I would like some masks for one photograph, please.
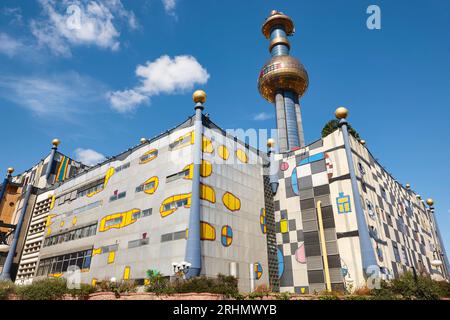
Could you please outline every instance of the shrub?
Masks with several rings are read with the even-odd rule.
[[[68,293],[72,295],[72,297],[76,298],[79,300],[86,300],[88,299],[90,294],[94,293],[97,291],[96,288],[90,285],[86,284],[81,284],[79,289],[72,289],[68,290]]]
[[[372,297],[367,295],[350,295],[345,297],[345,300],[372,300]]]
[[[441,281],[437,282],[437,284],[439,287],[440,291],[440,295],[443,297],[450,297],[450,283],[445,281]]]
[[[0,281],[0,300],[7,300],[11,294],[15,293],[16,289],[16,288],[13,282],[9,281]]]
[[[370,289],[366,286],[358,288],[353,292],[353,295],[362,296],[370,296],[372,294],[372,290]]]
[[[221,294],[230,297],[236,296],[238,293],[238,284],[237,279],[231,276],[226,276],[219,274],[217,278],[208,278],[204,276],[192,278],[188,280],[182,280],[178,279],[171,283],[166,278],[162,277],[150,279],[150,283],[146,288],[146,292],[153,292],[159,294],[188,293],[212,293]]]
[[[279,300],[290,300],[291,298],[291,294],[288,292],[284,292],[278,295],[276,295],[276,299]]]
[[[68,291],[65,279],[45,279],[36,281],[29,285],[21,286],[17,287],[17,293],[21,299],[26,300],[58,300],[62,298]]]
[[[394,299],[423,300],[439,300],[442,293],[442,287],[440,287],[439,283],[428,277],[419,276],[415,279],[412,273],[405,273],[390,282],[381,281],[381,288],[372,290],[372,293],[375,299],[391,300]]]

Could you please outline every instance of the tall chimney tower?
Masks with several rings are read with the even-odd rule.
[[[297,149],[305,145],[299,99],[306,91],[309,83],[308,75],[303,65],[295,58],[289,55],[290,47],[290,43],[287,37],[293,35],[295,31],[294,24],[291,18],[281,12],[273,10],[262,26],[262,32],[266,38],[270,40],[269,48],[272,58],[265,64],[260,73],[258,83],[258,89],[263,98],[270,102],[275,104],[278,138],[279,152],[286,152],[290,150]]]

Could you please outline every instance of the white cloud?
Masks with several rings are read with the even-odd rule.
[[[0,98],[10,101],[21,107],[30,110],[36,115],[41,117],[60,118],[70,121],[74,121],[73,116],[79,114],[93,113],[97,111],[93,106],[99,108],[104,99],[101,93],[107,91],[102,84],[88,77],[80,75],[74,71],[69,73],[46,76],[0,76]]]
[[[121,113],[125,113],[134,111],[140,104],[149,102],[149,98],[146,96],[139,93],[134,90],[125,90],[123,91],[109,92],[108,96],[110,100],[111,106],[113,109]]]
[[[22,11],[20,7],[6,7],[2,9],[2,14],[10,18],[9,24],[12,25],[19,25],[19,26],[23,25],[23,20]]]
[[[131,90],[119,91],[109,93],[110,102],[113,108],[121,112],[134,111],[139,104],[144,102],[148,103],[150,97],[161,94],[171,94],[182,93],[193,89],[195,84],[203,85],[207,82],[210,76],[205,68],[192,56],[187,55],[177,56],[172,59],[168,56],[164,55],[152,62],[148,62],[144,65],[139,65],[136,69],[136,74],[139,78],[140,82],[138,86]]]
[[[274,115],[273,113],[262,112],[257,114],[253,117],[254,122],[255,121],[263,121],[271,119],[275,116]]]
[[[5,33],[0,33],[0,53],[8,56],[11,57],[15,56],[18,52],[23,46],[23,44],[19,41],[10,37],[10,36]]]
[[[104,155],[94,150],[90,149],[77,148],[75,151],[75,159],[89,166],[92,166],[97,164],[105,160],[106,159]]]
[[[105,0],[101,1],[95,0],[39,0],[43,10],[43,19],[31,20],[31,31],[38,41],[41,46],[47,46],[56,54],[64,56],[71,56],[71,46],[90,45],[114,51],[119,49],[120,45],[119,39],[120,35],[118,22],[122,21],[126,21],[131,29],[137,28],[137,21],[133,12],[126,10],[120,0]]]
[[[176,1],[178,0],[162,0],[164,6],[164,10],[165,8],[166,12],[171,13],[173,12],[176,6]]]

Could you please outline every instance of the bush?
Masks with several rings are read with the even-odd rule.
[[[450,297],[450,283],[445,281],[440,281],[436,283],[439,286],[440,292],[441,297]]]
[[[58,300],[63,298],[64,294],[68,293],[65,279],[45,279],[36,281],[29,285],[21,286],[17,287],[17,293],[21,299],[26,300]]]
[[[117,282],[112,282],[108,280],[100,281],[97,285],[101,292],[114,292],[117,296],[124,293],[136,292],[137,290],[137,285],[135,281],[133,280],[124,280]]]
[[[68,290],[68,293],[72,295],[72,297],[76,298],[79,300],[86,300],[88,299],[90,294],[94,293],[97,291],[96,288],[90,285],[86,284],[81,284],[80,287],[80,289],[72,289]]]
[[[188,293],[210,293],[221,294],[230,297],[236,296],[238,293],[238,284],[237,279],[231,276],[226,276],[219,274],[217,278],[208,278],[204,276],[192,278],[188,280],[177,280],[171,283],[165,278],[161,276],[156,279],[154,278],[150,279],[150,283],[146,288],[146,292],[153,292],[159,294]]]
[[[291,298],[291,294],[288,292],[284,292],[278,295],[276,295],[276,299],[279,300],[290,300]]]
[[[372,294],[372,290],[370,289],[366,286],[358,288],[353,292],[353,295],[362,296],[370,296]]]
[[[381,281],[381,288],[372,290],[372,293],[375,299],[391,300],[400,298],[410,300],[439,300],[443,291],[439,283],[428,277],[421,276],[417,276],[417,281],[414,277],[412,273],[405,273],[390,282]]]
[[[9,296],[10,295],[16,292],[16,288],[13,282],[9,281],[0,281],[0,300],[8,300]]]

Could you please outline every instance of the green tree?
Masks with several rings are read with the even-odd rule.
[[[328,121],[322,130],[322,138],[326,137],[327,136],[332,133],[339,128],[339,120],[335,119],[333,120]],[[358,140],[360,140],[360,137],[358,133],[349,125],[347,125],[349,132],[352,136]]]

